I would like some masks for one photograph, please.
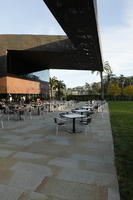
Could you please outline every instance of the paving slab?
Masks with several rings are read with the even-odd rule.
[[[22,138],[24,139],[18,138],[17,139],[13,139],[7,142],[7,144],[10,144],[20,146],[28,146],[32,144],[32,143],[36,143],[41,141],[41,139],[39,138],[30,138],[26,139]]]
[[[47,199],[46,195],[40,193],[34,192],[23,192],[22,195],[17,199],[20,200],[48,200],[48,197]]]
[[[48,157],[49,156],[37,154],[33,153],[23,152],[19,152],[17,153],[13,156],[14,158],[25,159],[31,160],[36,159],[47,159]]]
[[[15,140],[24,139],[24,136],[19,135],[21,136],[15,135],[10,135],[8,134],[1,137],[7,139],[11,140]]]
[[[89,184],[93,184],[101,186],[107,186],[115,184],[115,179],[116,177],[114,175],[105,173],[101,173],[87,170],[71,169],[71,170],[68,168],[64,168],[59,174],[56,178],[62,180],[64,180],[72,182],[72,181],[75,182]]]
[[[20,133],[31,132],[42,128],[44,125],[43,125],[39,123],[40,124],[36,123],[31,126],[24,127],[18,130],[16,130],[13,132]]]
[[[0,150],[0,158],[5,158],[9,156],[14,152],[12,151],[7,150],[9,151],[6,150]]]
[[[61,145],[69,145],[69,142],[67,137],[65,136],[56,136],[50,135],[52,136],[46,136],[46,139],[54,141],[53,142],[53,143]]]
[[[68,199],[69,200],[90,200],[95,199],[93,200],[98,200],[103,199],[101,200],[107,200],[107,189],[102,187],[98,187],[95,185],[89,185],[80,183],[64,181],[65,180],[49,179],[47,184],[38,191],[47,195],[58,198],[64,200]],[[99,198],[100,196],[100,199]]]
[[[30,199],[35,200],[47,200],[47,199],[46,195],[35,192],[31,192],[29,196]]]
[[[78,168],[79,167],[79,163],[78,160],[74,160],[69,158],[57,158],[52,160],[51,160],[47,163],[50,165],[52,165],[62,167],[74,168]]]
[[[21,195],[23,191],[20,189],[13,187],[1,184],[0,185],[0,199],[3,200],[18,200],[18,199]]]
[[[113,164],[104,163],[100,163],[94,162],[95,163],[86,160],[83,160],[79,161],[79,163],[80,169],[92,171],[105,173],[110,174],[116,174],[116,170]]]
[[[108,200],[120,200],[120,198],[119,194],[118,189],[114,188],[109,188],[108,191]]]
[[[28,133],[27,137],[30,138],[42,138],[43,136],[43,134],[39,134],[38,132],[38,134]]]
[[[90,155],[78,154],[74,154],[70,157],[74,160],[85,160],[91,163],[112,163],[113,162],[113,158],[112,157],[104,156],[105,155],[99,156],[100,155],[96,156],[97,155],[93,156],[95,155]]]
[[[12,171],[13,169],[14,174],[9,183],[10,186],[12,186],[23,189],[28,190],[32,190],[34,191],[38,185],[42,182],[45,177],[52,176],[52,172],[51,169],[45,166],[34,164],[22,162],[18,162],[18,163],[14,165],[11,169]]]

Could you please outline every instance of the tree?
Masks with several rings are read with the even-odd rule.
[[[124,95],[129,97],[129,98],[133,97],[133,85],[130,85],[128,86],[123,89],[123,93]]]
[[[110,65],[108,61],[105,61],[103,65],[103,72],[107,75],[111,75],[113,73]]]
[[[53,97],[53,91],[57,86],[58,81],[56,77],[55,76],[51,78],[50,79],[50,95],[52,99]]]
[[[133,85],[133,76],[129,77],[125,77],[124,83],[124,87],[126,87],[130,85]]]
[[[94,82],[91,86],[92,90],[92,93],[95,94],[99,94],[100,90],[100,83],[98,83]]]
[[[125,78],[124,75],[120,74],[122,75],[120,75],[118,81],[119,79],[119,86],[121,89],[121,94],[123,94],[123,90],[125,82]]]
[[[100,73],[101,85],[101,95],[103,100],[104,98],[104,88],[103,77],[103,73],[107,76],[107,84],[106,88],[108,88],[109,83],[111,74],[112,74],[112,70],[110,65],[108,61],[104,61],[103,66],[103,72],[102,71],[98,72],[97,73],[98,76]],[[95,71],[92,71],[93,74]]]
[[[109,75],[113,73],[110,65],[108,61],[104,61],[103,66],[103,72],[105,75]],[[97,70],[97,74],[98,76],[100,72],[98,71]],[[92,71],[92,73],[95,73],[96,71]]]
[[[89,83],[85,83],[85,91],[89,94],[91,90],[91,87]]]
[[[119,81],[118,77],[114,74],[113,73],[110,79],[110,83],[114,84],[118,84],[119,86]]]
[[[63,89],[67,88],[66,87],[65,83],[61,80],[57,80],[56,88],[58,89],[57,91],[57,95],[58,99],[62,98],[60,97],[63,96]]]
[[[119,87],[124,88],[124,85],[125,79],[124,75],[121,74],[119,78]]]
[[[119,86],[117,85],[119,84],[109,84],[108,90],[107,93],[112,96],[116,99],[116,95],[117,96],[121,94],[121,90]]]
[[[113,74],[113,72],[110,65],[108,61],[105,61],[104,64],[103,69],[105,70],[103,71],[105,75],[104,76],[104,90],[106,94],[107,92],[107,90],[112,78],[116,75]]]

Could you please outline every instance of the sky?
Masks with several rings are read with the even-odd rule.
[[[108,61],[112,69],[114,74],[118,75],[122,74],[126,76],[130,76],[133,75],[133,61],[132,57],[133,53],[133,15],[133,0],[97,0],[98,6],[98,14],[101,44],[102,54],[104,61]],[[1,4],[0,21],[0,34],[27,34],[56,35],[66,35],[62,29],[57,22],[42,0],[0,0]],[[50,70],[50,77],[56,76],[59,80],[63,80],[67,87],[71,87],[82,86],[87,82],[88,83],[96,82],[100,81],[99,76],[88,71],[80,71],[58,70]]]

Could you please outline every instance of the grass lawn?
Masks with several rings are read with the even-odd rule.
[[[119,184],[120,190],[121,200],[133,200],[133,102],[129,101],[130,102],[126,101],[127,102],[109,102],[109,106],[111,122],[112,129],[114,141],[115,151],[115,159],[117,170]]]

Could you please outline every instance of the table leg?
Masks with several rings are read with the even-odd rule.
[[[22,113],[23,112],[19,111],[19,120],[22,120]]]
[[[73,118],[73,133],[75,133],[75,118]]]
[[[48,111],[49,113],[51,111],[50,104],[49,102]]]
[[[40,115],[40,108],[38,106],[38,115]]]
[[[83,118],[81,118],[81,123],[83,120]],[[81,115],[83,115],[83,112],[81,112]]]

